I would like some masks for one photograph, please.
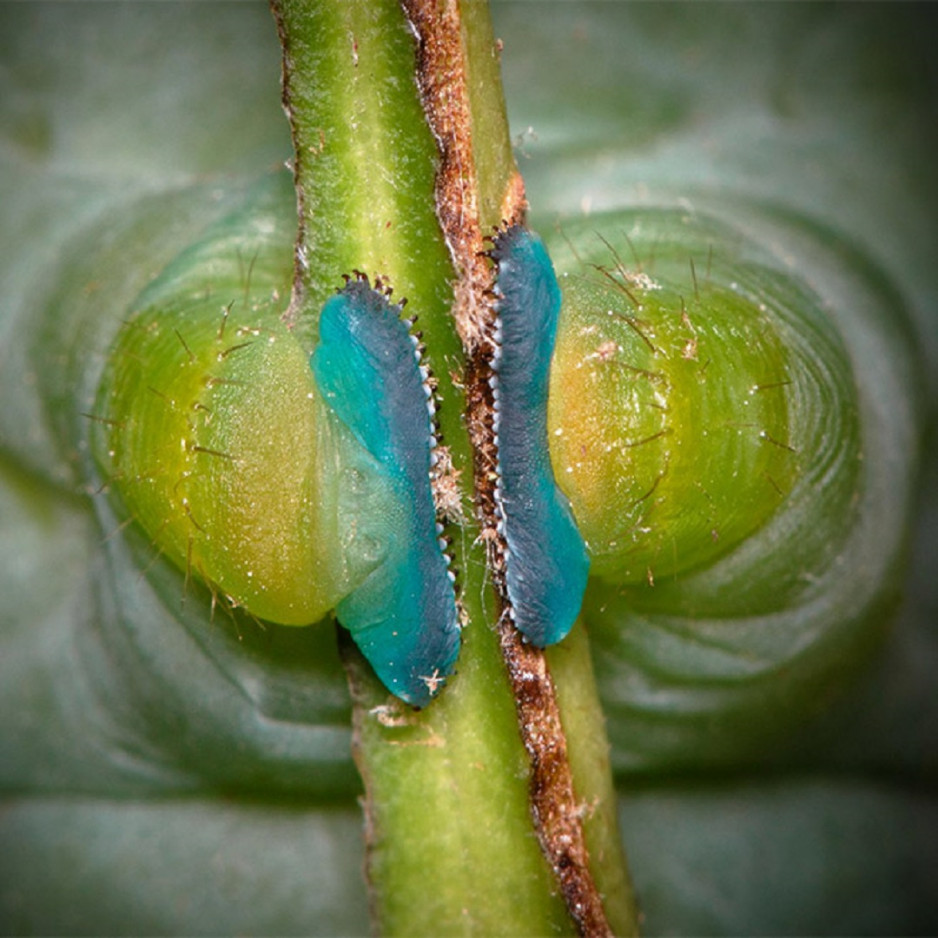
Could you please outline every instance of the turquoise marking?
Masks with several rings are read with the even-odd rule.
[[[398,308],[360,276],[324,304],[319,323],[320,343],[310,359],[315,381],[327,404],[373,458],[386,479],[389,496],[381,504],[386,516],[378,521],[388,540],[380,562],[357,589],[339,603],[335,612],[386,687],[398,697],[416,706],[425,706],[452,672],[460,644],[459,617],[446,555],[439,544],[430,478],[433,431],[431,417],[433,405],[420,364],[419,354]]]
[[[496,503],[500,516],[500,529],[506,544],[506,586],[514,624],[532,644],[542,647],[559,642],[568,634],[580,610],[590,561],[567,500],[555,482],[548,449],[547,414],[550,369],[561,299],[559,287],[547,252],[539,238],[518,225],[497,235],[492,255],[497,265],[498,312],[493,363],[496,404],[497,472]]]

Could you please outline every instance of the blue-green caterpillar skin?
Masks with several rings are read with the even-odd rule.
[[[492,386],[495,397],[495,425],[497,456],[496,508],[505,545],[505,577],[510,610],[515,625],[530,642],[542,648],[560,641],[568,634],[579,612],[589,571],[589,558],[568,502],[555,483],[548,447],[547,412],[550,367],[561,300],[559,287],[548,254],[540,239],[521,226],[512,226],[496,236],[492,256],[497,265],[496,293],[498,297]]]
[[[398,307],[360,275],[324,305],[319,323],[319,344],[310,359],[314,377],[326,403],[376,462],[376,471],[383,475],[389,497],[384,500],[386,547],[381,561],[359,587],[337,604],[336,613],[387,689],[414,706],[425,706],[452,672],[460,644],[459,617],[449,560],[441,545],[430,479],[435,441],[433,426],[434,405],[426,368],[421,364],[419,349]]]

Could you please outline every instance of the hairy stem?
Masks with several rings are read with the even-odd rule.
[[[467,518],[456,548],[465,625],[458,672],[431,706],[418,713],[387,697],[351,645],[344,650],[355,707],[356,757],[366,788],[368,871],[376,926],[385,934],[632,933],[636,919],[618,841],[603,729],[583,632],[550,658],[567,686],[560,709],[545,654],[521,643],[505,620],[499,546],[489,535],[495,524],[490,474],[493,449],[490,348],[492,267],[483,254],[486,234],[506,220],[522,221],[526,205],[511,151],[498,71],[498,57],[486,6],[479,3],[381,3],[275,2],[273,6],[284,50],[284,103],[292,127],[300,224],[290,325],[315,341],[316,312],[343,273],[356,269],[384,276],[418,316],[439,385],[442,434],[460,474],[463,502],[475,505],[479,526]],[[563,723],[575,724],[580,743],[568,746]]]
[[[455,293],[454,316],[466,354],[467,423],[473,441],[476,507],[496,591],[500,642],[517,709],[520,734],[530,761],[531,810],[539,842],[559,884],[572,918],[583,935],[609,935],[613,933],[591,865],[582,819],[584,811],[575,792],[566,736],[546,653],[524,642],[506,612],[508,602],[504,577],[505,545],[497,524],[494,489],[496,446],[491,382],[495,309],[492,303],[493,269],[484,261],[484,226],[522,223],[526,210],[523,183],[508,154],[500,172],[489,172],[503,187],[495,199],[486,165],[474,160],[476,132],[483,137],[492,109],[479,93],[487,85],[480,75],[494,42],[478,43],[480,36],[491,37],[489,23],[479,23],[479,4],[437,4],[416,0],[403,0],[418,39],[418,80],[427,116],[439,146],[441,163],[436,184],[437,211],[460,277]],[[498,73],[487,75],[490,85],[498,88]],[[624,873],[617,885],[629,892]],[[475,29],[466,27],[470,18],[476,17]]]

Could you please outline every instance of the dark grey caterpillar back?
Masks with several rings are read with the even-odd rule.
[[[496,507],[499,531],[505,543],[505,577],[511,615],[517,628],[534,644],[543,648],[565,638],[578,615],[588,575],[589,557],[566,498],[556,485],[548,450],[547,411],[550,369],[561,299],[559,287],[547,252],[539,238],[521,226],[513,226],[496,235],[491,255],[497,266],[497,313],[492,385],[495,407],[495,432],[497,455]]]

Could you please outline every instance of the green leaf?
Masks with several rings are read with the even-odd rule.
[[[279,51],[269,13],[262,4],[107,5],[9,4],[0,9],[0,203],[0,558],[0,697],[4,718],[0,747],[5,812],[0,831],[0,928],[6,933],[124,932],[364,933],[367,927],[355,772],[348,755],[349,707],[331,638],[318,630],[260,630],[246,617],[210,616],[210,599],[158,560],[140,577],[153,555],[146,542],[114,537],[84,450],[106,336],[95,328],[95,269],[107,272],[111,308],[125,308],[177,252],[246,199],[247,185],[290,155],[288,132],[278,106]],[[558,5],[495,5],[510,116],[537,226],[559,258],[568,229],[592,226],[598,214],[687,204],[770,243],[815,229],[881,284],[875,289],[908,308],[925,366],[926,452],[898,619],[854,690],[831,701],[828,677],[808,687],[812,721],[789,720],[790,698],[765,694],[782,714],[770,737],[754,721],[742,746],[724,722],[717,775],[705,747],[687,750],[657,718],[614,725],[623,829],[648,933],[905,933],[937,929],[929,872],[938,861],[934,841],[937,707],[934,695],[938,462],[934,441],[937,368],[934,73],[926,43],[932,19],[925,7]],[[817,287],[837,289],[802,253],[798,264]],[[618,683],[599,669],[607,703],[621,695]],[[695,746],[711,720],[691,710]]]

